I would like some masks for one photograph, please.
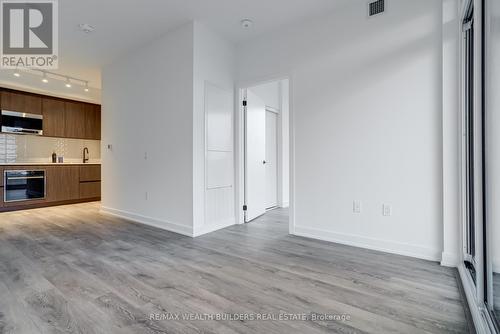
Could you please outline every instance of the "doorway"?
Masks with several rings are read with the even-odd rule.
[[[266,143],[265,159],[266,201],[266,209],[269,210],[278,207],[278,131],[278,121],[279,111],[271,107],[266,106],[266,133],[265,137]]]
[[[243,159],[242,164],[243,184],[242,188],[243,202],[242,208],[243,222],[248,223],[261,216],[270,210],[288,207],[289,199],[289,90],[288,79],[282,79],[249,86],[241,89],[242,120],[243,146],[242,144]]]

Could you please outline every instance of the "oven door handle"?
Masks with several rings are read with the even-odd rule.
[[[36,176],[20,177],[11,177],[7,176],[7,180],[15,180],[32,179],[44,179],[44,176]]]

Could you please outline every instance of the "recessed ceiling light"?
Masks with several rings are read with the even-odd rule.
[[[251,28],[253,25],[253,21],[249,19],[244,19],[240,21],[241,26],[245,29]]]
[[[79,29],[85,33],[88,33],[86,34],[93,32],[95,29],[95,27],[89,24],[85,23],[81,24],[78,25]]]

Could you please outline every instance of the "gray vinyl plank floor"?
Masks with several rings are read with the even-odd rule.
[[[99,203],[80,204],[0,214],[0,333],[385,333],[468,333],[463,301],[457,284],[455,271],[432,262],[288,235],[288,215],[286,209],[277,209],[248,224],[234,226],[194,239],[99,213]]]

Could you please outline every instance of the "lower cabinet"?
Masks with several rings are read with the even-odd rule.
[[[0,207],[3,211],[23,209],[29,209],[30,207],[45,206],[49,206],[53,203],[57,204],[63,202],[73,202],[93,200],[99,199],[101,195],[101,177],[99,165],[44,165],[32,166],[10,166],[0,167],[0,172],[3,176],[3,170],[15,170],[36,169],[45,171],[45,187],[46,195],[45,199],[22,202],[14,202],[4,203],[4,184],[0,181]]]
[[[53,167],[47,167],[46,172],[46,187],[47,201],[50,202],[70,200],[74,200],[79,199],[79,166],[55,166]]]
[[[87,199],[96,198],[101,196],[101,182],[99,181],[96,181],[92,182],[84,182],[80,183],[79,196],[80,199]]]

